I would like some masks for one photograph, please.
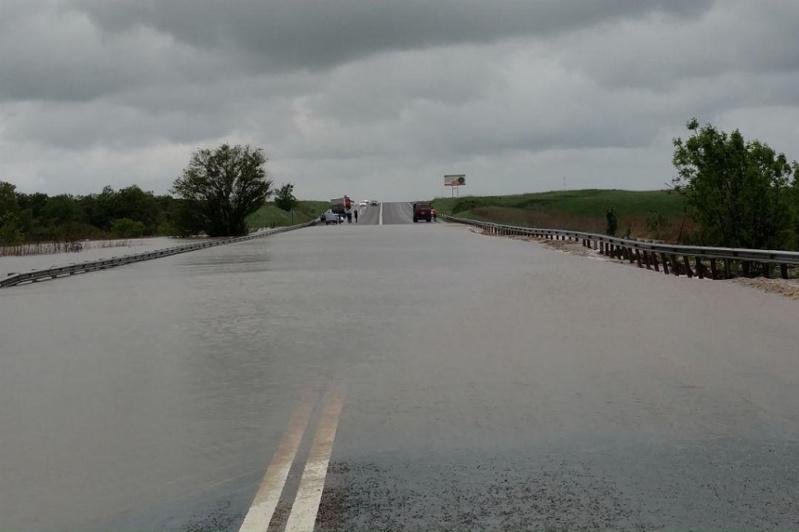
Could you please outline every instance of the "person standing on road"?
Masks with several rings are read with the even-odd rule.
[[[432,218],[435,223],[437,220],[437,212],[435,208],[432,208],[431,211]]]
[[[359,212],[357,208],[354,212],[355,223],[358,223]]]

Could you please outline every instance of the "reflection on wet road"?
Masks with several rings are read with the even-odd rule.
[[[275,529],[302,529],[316,515],[316,530],[513,530],[796,529],[799,524],[796,488],[799,478],[799,364],[796,302],[727,283],[676,278],[565,254],[532,243],[481,236],[455,225],[388,224],[318,227],[73,278],[1,291],[0,301],[0,530],[239,530],[249,510],[258,506]],[[310,395],[311,406],[303,424],[301,407]]]

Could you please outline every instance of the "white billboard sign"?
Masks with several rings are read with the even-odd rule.
[[[465,175],[462,174],[458,175],[444,175],[444,186],[452,186],[456,187],[465,185]]]

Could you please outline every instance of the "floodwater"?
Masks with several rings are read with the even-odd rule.
[[[679,278],[569,255],[533,243],[483,236],[449,224],[367,225],[317,227],[80,276],[0,291],[0,530],[237,530],[300,396],[336,384],[347,390],[317,523],[317,530],[653,530],[657,529],[754,530],[799,528],[799,335],[797,302],[730,283]]]
[[[63,266],[93,260],[98,260],[138,253],[142,253],[189,243],[191,240],[162,237],[153,237],[151,238],[144,238],[81,242],[83,248],[78,252],[74,252],[17,256],[0,256],[0,276],[5,276],[15,273],[22,273],[32,270]]]

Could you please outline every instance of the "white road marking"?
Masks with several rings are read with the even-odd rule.
[[[335,438],[339,417],[343,407],[344,399],[344,393],[342,387],[331,385],[326,394],[319,423],[292,508],[284,532],[313,532],[323,490],[329,462]]]
[[[383,203],[381,202],[379,206],[379,225],[383,225]]]
[[[285,485],[291,467],[309,421],[313,409],[315,394],[306,393],[292,414],[288,429],[279,443],[272,460],[265,473],[259,488],[240,528],[240,532],[266,532]]]

